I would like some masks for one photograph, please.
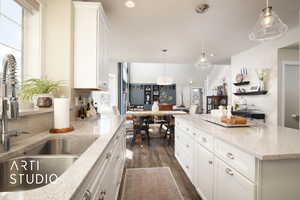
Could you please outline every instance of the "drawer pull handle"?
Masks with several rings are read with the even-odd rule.
[[[189,128],[186,128],[187,131],[189,131]]]
[[[211,165],[213,164],[213,161],[211,161],[207,162]]]
[[[189,166],[187,164],[186,168],[189,169]]]
[[[87,189],[84,193],[82,200],[90,200],[91,198],[91,192]]]
[[[104,200],[105,199],[106,191],[104,190],[103,189],[100,193],[101,197],[100,195],[99,200]]]
[[[109,159],[111,157],[111,153],[107,153],[106,155],[106,159]]]
[[[189,145],[186,145],[187,148],[189,148]]]
[[[232,153],[228,153],[226,154],[228,158],[233,160],[234,159],[234,155]]]
[[[204,137],[202,137],[202,140],[205,144],[207,141],[208,140]]]
[[[234,175],[233,171],[231,169],[227,168],[226,169],[225,171],[228,175],[233,176]]]
[[[102,190],[100,194],[102,195],[106,195],[106,191],[104,190]]]
[[[194,136],[196,136],[196,133],[193,133]]]

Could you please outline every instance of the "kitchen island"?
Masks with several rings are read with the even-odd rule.
[[[280,127],[265,126],[241,128],[225,128],[206,121],[199,115],[188,115],[184,116],[176,116],[175,135],[175,156],[203,199],[212,200],[221,200],[225,199],[238,200],[278,200],[282,199],[293,200],[298,200],[300,195],[300,132],[296,130]]]
[[[98,119],[71,122],[76,131],[68,133],[56,135],[46,132],[34,135],[25,136],[28,138],[17,141],[12,144],[12,148],[10,152],[0,154],[0,162],[25,154],[28,150],[33,148],[46,140],[53,139],[70,139],[77,142],[67,148],[71,149],[83,142],[83,138],[95,137],[95,139],[71,166],[59,177],[55,183],[47,185],[31,190],[12,192],[4,192],[0,193],[0,199],[7,200],[51,200],[88,199],[101,198],[101,195],[105,195],[105,199],[115,199],[118,193],[125,162],[125,131],[123,126],[124,118],[120,116],[103,116]]]

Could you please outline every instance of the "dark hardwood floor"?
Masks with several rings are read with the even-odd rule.
[[[192,184],[188,179],[183,170],[177,161],[174,155],[174,150],[173,145],[168,146],[164,138],[160,137],[151,137],[151,144],[149,147],[145,141],[143,147],[136,145],[132,146],[128,140],[127,144],[127,148],[132,154],[132,159],[127,159],[126,168],[141,168],[160,167],[164,167],[168,166],[171,170],[179,188],[185,200],[202,200],[196,191],[196,190]]]

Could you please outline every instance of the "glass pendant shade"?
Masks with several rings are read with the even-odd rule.
[[[259,19],[255,26],[253,30],[249,35],[249,39],[255,41],[263,41],[275,39],[280,37],[284,35],[288,30],[288,26],[282,22],[278,15],[272,10],[272,7],[268,7],[264,9],[263,10],[261,14],[260,13]]]
[[[210,67],[211,65],[211,64],[208,59],[207,54],[203,51],[201,54],[200,58],[197,64],[196,65],[197,68],[201,68]]]
[[[169,76],[165,75],[167,74],[166,65],[167,67],[166,58],[167,55],[166,54],[168,50],[167,49],[163,49],[162,52],[165,57],[165,62],[163,68],[163,75],[158,77],[157,80],[157,85],[171,85],[175,82],[173,82],[173,78]]]

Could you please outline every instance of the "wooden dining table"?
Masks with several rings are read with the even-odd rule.
[[[143,117],[160,116],[165,116],[182,115],[186,115],[187,113],[188,112],[180,111],[174,111],[170,110],[172,111],[127,111],[126,113],[126,117]]]

